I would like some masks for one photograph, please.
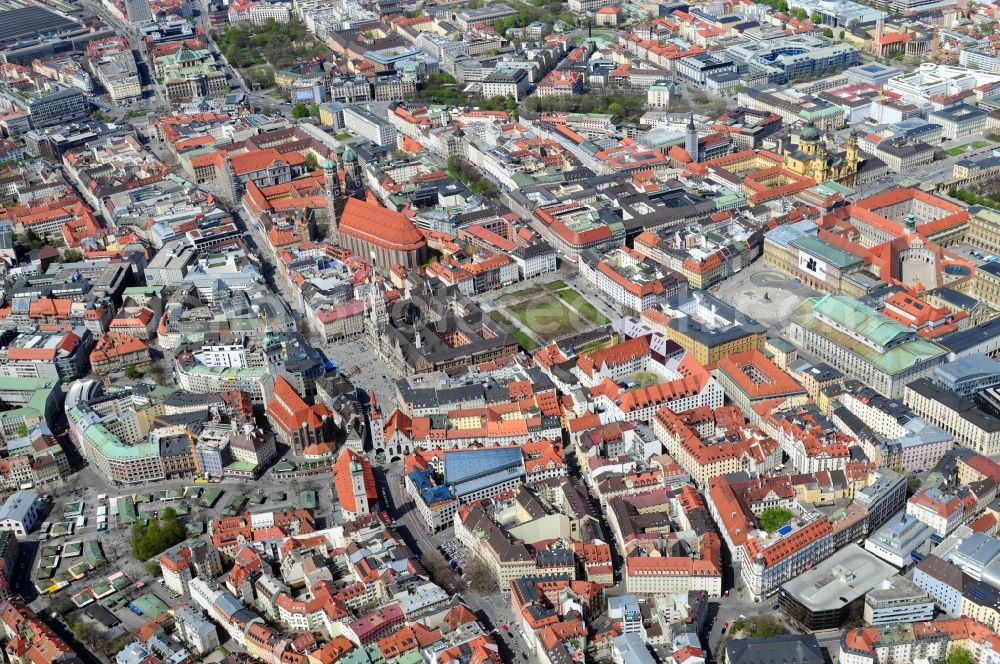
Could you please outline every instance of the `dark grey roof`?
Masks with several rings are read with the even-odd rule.
[[[410,388],[405,379],[399,379],[396,384],[402,399],[416,407],[429,407],[437,405],[437,392],[432,388]]]
[[[945,287],[941,287],[930,291],[930,293],[950,304],[966,310],[973,310],[980,301],[973,297],[951,288]]]
[[[713,307],[719,316],[733,323],[725,328],[710,327],[688,315],[671,317],[669,327],[710,346],[714,346],[757,333],[762,334],[766,332],[766,328],[753,319],[744,315],[717,298],[703,291],[685,291],[667,299],[667,305],[672,309],[679,309],[692,300],[699,298],[705,302],[705,306]]]
[[[969,329],[953,332],[938,339],[938,344],[943,346],[953,353],[957,354],[969,349],[973,348],[982,343],[1000,335],[1000,316]]]
[[[963,593],[963,597],[968,599],[978,605],[992,608],[994,612],[1000,611],[1000,590],[990,584],[983,582],[977,582],[966,587]]]
[[[483,397],[483,387],[477,383],[475,384],[465,384],[441,389],[436,391],[436,399],[431,399],[430,404],[441,403],[459,403],[478,399]],[[429,390],[433,395],[435,390]]]
[[[517,248],[511,253],[515,256],[523,260],[525,260],[547,254],[554,253],[555,250],[549,245],[543,242],[537,242],[526,246]]]
[[[537,366],[532,366],[526,371],[532,383],[534,393],[536,393],[547,390],[554,389],[555,386],[551,379]]]
[[[826,659],[816,637],[810,633],[805,635],[787,635],[770,638],[734,639],[726,642],[726,664],[826,664]]]
[[[159,438],[160,450],[160,455],[163,457],[189,456],[191,453],[191,442],[187,434],[182,434],[174,436],[167,436]]]
[[[95,602],[89,605],[85,610],[85,614],[90,618],[102,624],[104,627],[109,629],[117,625],[121,624],[121,620],[113,613],[101,604]]]
[[[823,362],[811,366],[807,371],[815,380],[821,382],[838,378],[843,376],[843,373],[839,370]]]
[[[967,578],[959,567],[936,556],[931,554],[918,563],[916,568],[935,579],[957,590],[962,590],[966,583]]]
[[[951,391],[937,386],[929,378],[921,378],[908,384],[907,387],[922,396],[936,402],[957,413],[963,418],[982,430],[990,432],[1000,431],[1000,418],[995,417],[978,407],[976,403],[970,400],[964,399]]]
[[[282,335],[282,340],[285,346],[286,359],[284,365],[284,370],[290,374],[299,375],[322,375],[325,371],[324,353],[309,344],[299,332],[287,332]]]
[[[51,34],[79,26],[77,22],[62,16],[43,7],[30,5],[21,8],[4,10],[3,15],[3,20],[0,24],[0,42],[6,42],[21,39],[28,39],[45,34]]]
[[[987,111],[965,104],[957,104],[957,105],[931,112],[929,117],[947,119],[954,122],[965,122],[970,120],[982,118],[988,115]]]
[[[540,566],[568,566],[574,564],[574,555],[572,551],[565,549],[558,549],[554,550],[543,550],[536,553],[536,563]]]
[[[357,400],[357,388],[344,373],[339,373],[335,375],[329,374],[317,380],[317,388],[322,389],[325,394],[331,401],[341,397]]]
[[[978,270],[985,272],[996,277],[1000,277],[1000,262],[994,262],[990,261],[978,266],[977,269]]]
[[[164,402],[166,406],[183,407],[198,405],[202,405],[207,408],[214,404],[223,404],[222,396],[215,394],[196,394],[180,391],[176,391],[169,396]]]
[[[195,412],[185,412],[159,416],[158,423],[167,425],[184,426],[191,428],[198,428],[209,419],[209,414],[204,411],[199,411]],[[206,399],[206,408],[210,405]],[[194,396],[207,396],[205,395],[191,395]]]
[[[898,140],[892,140],[890,141],[885,141],[879,145],[879,150],[887,154],[903,158],[928,151],[933,151],[933,147],[922,141]]]

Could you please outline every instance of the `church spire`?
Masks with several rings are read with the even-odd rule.
[[[698,133],[693,120],[693,112],[689,116],[689,121],[686,129],[685,144],[685,149],[693,162],[698,162],[700,158],[699,151],[699,144]]]

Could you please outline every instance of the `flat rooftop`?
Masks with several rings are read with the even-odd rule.
[[[909,601],[931,601],[926,591],[915,583],[904,577],[898,575],[881,581],[866,595],[866,603],[875,606],[886,603],[899,603]]]
[[[525,472],[522,453],[519,447],[448,450],[444,456],[444,483],[451,487],[456,495],[461,496],[523,476]]]
[[[782,589],[804,606],[814,612],[837,610],[863,596],[885,579],[898,573],[896,568],[863,549],[857,543],[852,543],[815,567],[785,584]]]

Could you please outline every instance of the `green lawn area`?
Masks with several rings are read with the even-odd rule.
[[[531,351],[535,349],[537,345],[530,337],[517,328],[513,328],[509,331],[511,335],[525,351]]]
[[[782,507],[771,507],[764,510],[761,514],[759,521],[762,528],[769,533],[776,531],[787,523],[792,517],[792,513],[789,509]]]
[[[494,311],[490,312],[490,318],[495,322],[502,326],[518,343],[523,349],[529,352],[537,347],[537,344],[499,311]]]
[[[971,143],[963,144],[946,150],[946,153],[950,156],[958,156],[970,150],[977,150],[988,146],[990,142],[977,140]]]
[[[573,313],[561,302],[557,300],[532,299],[518,304],[508,309],[508,313],[514,317],[523,325],[534,333],[538,337],[547,339],[556,338],[570,334],[578,329],[578,322]]]
[[[596,325],[604,325],[610,323],[609,319],[602,314],[579,293],[574,289],[558,291],[558,297],[580,312],[592,323]]]
[[[608,324],[608,320],[579,293],[561,281],[556,281],[540,286],[535,286],[501,297],[499,311],[491,312],[491,318],[504,326],[527,350],[536,346],[512,321],[517,321],[538,340],[546,341],[563,337],[589,329],[593,326]]]
[[[351,134],[344,132],[346,133],[342,133],[335,136],[336,139],[342,141],[350,140],[352,138]]]

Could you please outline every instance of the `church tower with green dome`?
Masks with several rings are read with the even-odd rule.
[[[357,154],[355,150],[348,146],[343,153],[342,158],[343,165],[345,172],[345,187],[347,196],[361,198],[363,197],[364,188],[361,179],[360,167]]]
[[[783,159],[784,167],[797,175],[810,178],[819,183],[836,182],[845,186],[854,186],[861,159],[856,136],[852,136],[844,151],[831,151],[821,132],[811,120],[800,130],[798,145],[784,151]]]

